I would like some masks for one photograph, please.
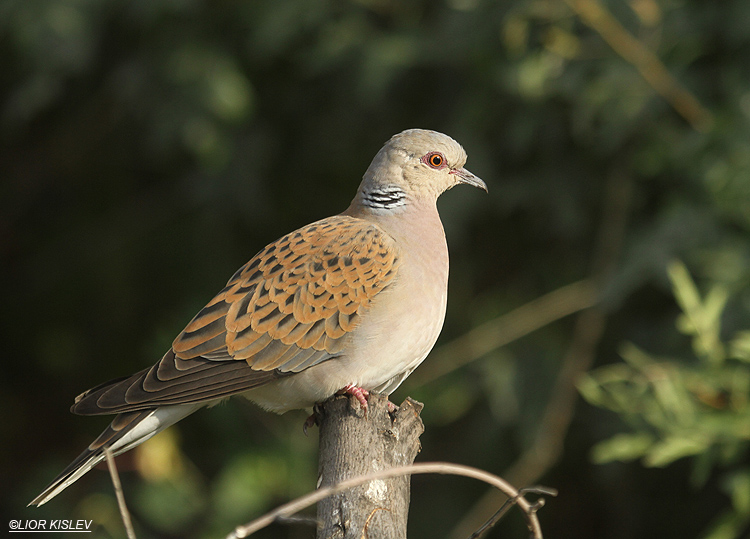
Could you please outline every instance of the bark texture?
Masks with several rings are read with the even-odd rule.
[[[389,468],[411,464],[420,450],[419,437],[425,429],[419,415],[424,405],[408,397],[394,413],[389,413],[387,397],[371,393],[367,415],[361,410],[359,402],[348,396],[338,396],[322,404],[318,410],[320,428],[319,486],[329,486],[350,478]],[[321,501],[318,505],[318,522],[317,539],[406,539],[407,521],[410,496],[410,475],[373,481]]]

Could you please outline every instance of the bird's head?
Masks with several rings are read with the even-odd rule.
[[[450,137],[435,131],[419,129],[410,129],[393,136],[380,150],[366,171],[358,193],[361,203],[376,208],[381,205],[398,207],[397,201],[413,199],[435,201],[440,194],[458,184],[468,184],[487,191],[487,186],[482,180],[464,168],[467,156],[462,146]]]

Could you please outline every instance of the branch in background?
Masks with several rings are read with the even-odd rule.
[[[635,67],[648,84],[660,95],[697,131],[706,132],[710,130],[714,121],[712,113],[704,107],[694,95],[681,85],[660,60],[649,48],[627,31],[599,0],[565,0],[567,4],[580,19],[599,34],[612,48],[622,58]]]
[[[122,520],[125,528],[128,539],[136,539],[136,537],[129,512],[125,502],[123,491],[113,456],[109,448],[104,447],[104,452],[111,479],[115,492],[116,497]]]
[[[523,511],[530,531],[534,539],[543,539],[542,531],[535,512],[543,505],[542,499],[532,504],[523,497],[523,491],[519,492],[510,483],[499,477],[479,469],[456,464],[436,462],[417,464],[383,470],[366,475],[350,479],[329,487],[325,487],[287,503],[246,525],[237,527],[226,539],[237,539],[244,538],[269,525],[281,518],[285,518],[328,497],[371,481],[406,475],[431,474],[456,475],[475,479],[486,482],[501,491],[505,497],[509,498]],[[531,492],[553,496],[557,495],[555,490],[541,487],[534,487]]]
[[[421,365],[417,379],[420,385],[430,382],[484,356],[488,353],[564,317],[593,306],[597,300],[597,287],[589,280],[583,280],[567,285],[529,302],[505,314],[484,323],[433,351],[428,361]]]
[[[556,463],[562,452],[565,438],[573,416],[578,395],[576,384],[579,377],[589,369],[595,358],[596,350],[606,325],[606,311],[596,306],[578,314],[571,343],[566,354],[533,442],[505,474],[513,484],[525,484],[535,482]],[[602,220],[592,265],[590,282],[595,290],[601,290],[615,270],[625,236],[627,220],[631,205],[633,181],[618,172],[610,176],[604,196]],[[487,515],[499,505],[501,498],[494,490],[484,495],[448,536],[453,539],[464,539],[485,520]]]

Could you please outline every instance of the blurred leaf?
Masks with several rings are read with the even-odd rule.
[[[710,443],[710,438],[690,437],[673,436],[655,443],[649,450],[644,460],[644,465],[655,467],[662,467],[687,456],[692,456],[703,453],[708,447]]]
[[[626,434],[624,433],[616,435],[605,441],[596,444],[592,449],[591,457],[595,463],[600,464],[616,461],[629,461],[641,458],[645,455],[654,443],[654,437],[646,433],[642,433]]]
[[[683,314],[678,320],[678,328],[685,334],[695,336],[694,342],[695,352],[698,357],[714,364],[722,362],[725,358],[725,351],[720,339],[720,318],[728,299],[728,291],[719,285],[715,286],[702,302],[696,286],[692,280],[685,266],[680,262],[675,261],[671,263],[668,269],[669,275],[673,285],[675,297],[683,310]]]

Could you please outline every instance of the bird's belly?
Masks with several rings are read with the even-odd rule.
[[[409,373],[419,365],[432,348],[441,328],[433,323],[430,327],[422,327],[416,339],[412,328],[392,328],[391,332],[372,340],[371,345],[350,356],[344,356],[333,358],[299,373],[278,379],[263,386],[249,390],[242,395],[265,409],[279,413],[295,409],[311,408],[315,403],[325,400],[349,384],[372,390],[378,390],[389,393],[395,389],[405,376],[395,384],[389,382],[403,374]]]

